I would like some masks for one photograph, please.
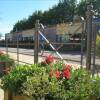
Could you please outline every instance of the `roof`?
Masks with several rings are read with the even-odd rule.
[[[82,30],[81,23],[75,23],[71,24],[67,23],[68,24],[64,23],[62,24],[57,25],[57,34],[66,34],[64,33],[69,34],[82,33]]]
[[[49,26],[51,27],[46,27],[44,31],[46,35],[47,34],[51,34],[49,33],[58,34],[71,34],[82,33],[81,23],[79,22],[77,23],[69,23],[71,24],[67,23],[64,23],[56,25],[57,26],[51,26],[53,27]],[[25,37],[30,36],[34,36],[35,30],[35,28],[31,28],[33,29],[24,30],[19,32],[10,33],[9,36],[11,34],[16,35],[16,33],[19,34],[23,35]]]

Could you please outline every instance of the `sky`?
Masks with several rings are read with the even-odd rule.
[[[57,4],[59,0],[0,0],[0,34],[1,32],[3,36],[5,33],[9,33],[12,29],[14,25],[18,20],[22,20],[24,18],[28,18],[29,15],[33,15],[31,14],[37,10],[39,10],[43,11],[47,10],[53,6],[53,5]]]
[[[37,10],[39,10],[43,11],[47,10],[53,6],[54,5],[58,4],[59,0],[0,0],[0,34],[4,35],[5,33],[9,33],[13,28],[14,24],[19,20],[22,20],[24,18],[28,18],[29,15],[33,15],[31,14]]]

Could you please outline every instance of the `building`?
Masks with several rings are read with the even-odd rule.
[[[94,21],[96,24],[97,31],[100,36],[100,18],[94,18]]]
[[[81,24],[83,23],[70,23],[66,24],[63,24],[57,25],[56,30],[57,28],[57,40],[56,38],[57,42],[66,42],[70,41],[74,39],[75,41],[75,39],[78,40],[80,39],[82,32],[82,25]]]
[[[78,40],[79,39],[78,36],[79,35],[81,35],[82,31],[81,23],[69,23],[65,24],[67,23],[63,23],[55,26],[50,27],[52,26],[48,27],[46,27],[42,32],[47,39],[51,42],[67,42],[71,40],[71,38],[72,40],[75,35],[78,35],[76,36]],[[20,41],[25,41],[34,40],[35,29],[33,28],[34,29],[30,29],[18,32],[10,33],[9,33],[5,35],[7,39],[8,38],[10,40],[14,40],[14,41],[18,39]],[[40,36],[39,35],[39,40],[43,40],[44,39]],[[75,41],[75,38],[74,39]]]

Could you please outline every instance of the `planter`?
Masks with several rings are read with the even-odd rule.
[[[31,100],[27,97],[25,96],[15,95],[17,96],[13,95],[13,100]]]
[[[32,98],[21,95],[13,95],[12,98],[12,100],[45,100],[45,98],[40,98],[42,99],[38,98]]]
[[[9,91],[4,91],[4,100],[13,100],[12,97],[12,93]]]
[[[96,100],[96,97],[92,95],[89,97],[89,100]]]
[[[29,97],[19,95],[15,95],[13,94],[9,91],[4,91],[4,100],[32,100],[28,98]]]

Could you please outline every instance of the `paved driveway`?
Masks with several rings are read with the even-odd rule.
[[[60,53],[63,58],[66,59],[67,62],[75,63],[80,64],[81,55],[80,52],[67,52],[65,53]],[[26,54],[26,56],[24,57],[29,57],[24,59],[28,59],[25,61],[29,62],[28,61],[30,62],[28,58],[30,58],[32,62],[33,60],[34,62],[34,50],[32,49],[19,49],[19,53],[21,53],[19,57],[21,61],[23,59],[24,55],[22,54]],[[9,54],[11,54],[10,52],[14,52],[12,54],[13,55],[15,59],[17,58],[16,51],[17,53],[17,48],[8,48]],[[42,56],[46,56],[50,54],[53,54],[54,56],[60,58],[57,56],[58,55],[51,51],[44,51],[42,55]],[[96,57],[96,64],[99,65],[100,65],[100,57]],[[86,56],[84,53],[84,57],[82,58],[84,58],[83,63],[85,66],[86,60]],[[1,48],[0,46],[0,50],[6,50],[6,48],[1,47],[3,48]],[[38,54],[41,55],[41,53]],[[31,55],[30,56],[30,57],[27,56]]]

